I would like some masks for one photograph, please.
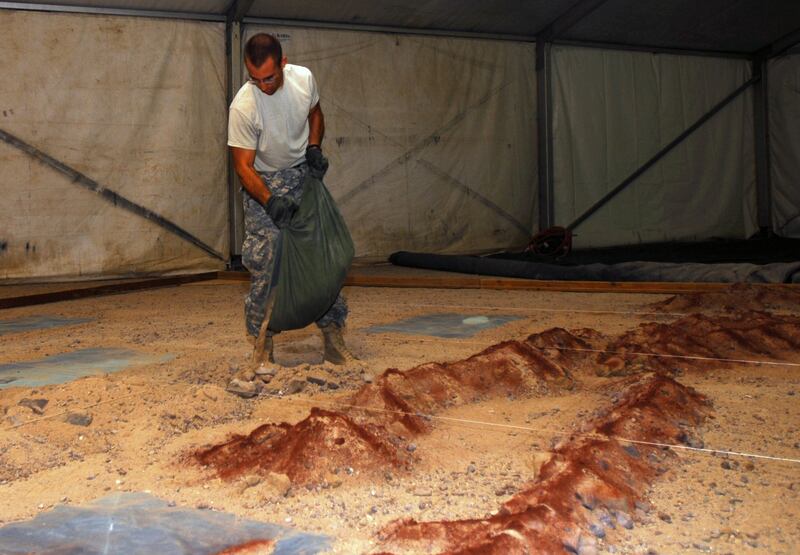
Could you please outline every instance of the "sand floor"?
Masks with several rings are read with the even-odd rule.
[[[333,536],[337,554],[373,550],[379,529],[401,516],[424,520],[489,516],[520,485],[531,478],[554,444],[609,402],[600,377],[584,376],[575,390],[538,398],[496,399],[455,407],[439,415],[462,420],[437,421],[432,432],[415,442],[418,461],[409,472],[388,470],[378,480],[343,471],[322,487],[292,487],[279,480],[223,482],[195,463],[191,453],[268,422],[295,422],[306,416],[311,406],[333,407],[362,383],[362,377],[392,368],[407,369],[425,362],[459,360],[506,339],[519,339],[552,327],[593,328],[615,335],[648,321],[670,322],[680,313],[653,313],[649,305],[668,296],[619,293],[570,293],[523,291],[345,288],[351,312],[346,336],[351,349],[363,360],[359,366],[341,369],[322,362],[322,338],[314,327],[278,335],[275,354],[282,376],[304,379],[309,373],[337,383],[337,390],[311,384],[291,396],[272,389],[256,399],[241,399],[224,391],[228,379],[249,363],[252,347],[245,337],[242,302],[247,283],[219,280],[167,288],[0,311],[0,320],[42,315],[90,319],[89,323],[0,335],[0,364],[30,361],[81,349],[112,347],[144,352],[164,360],[58,385],[0,389],[0,524],[23,520],[61,504],[82,505],[115,491],[146,491],[179,505],[217,510]],[[654,509],[631,530],[619,528],[601,541],[601,551],[622,553],[680,553],[692,551],[730,553],[796,553],[800,544],[800,467],[799,463],[683,451],[670,471],[655,482],[648,498]],[[711,398],[715,415],[701,430],[706,448],[800,459],[800,365],[731,364],[727,368],[683,375],[679,380]],[[472,316],[514,315],[519,319],[464,339],[366,331],[370,327],[417,315],[449,312]],[[41,414],[19,403],[24,399],[48,399]],[[64,421],[67,415],[92,416],[87,426]]]

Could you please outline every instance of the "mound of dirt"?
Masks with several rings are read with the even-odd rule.
[[[691,443],[693,430],[710,412],[706,398],[664,375],[627,380],[628,390],[617,405],[586,427],[586,432],[576,436],[557,449],[535,480],[505,503],[496,515],[486,519],[418,523],[410,518],[396,521],[383,530],[380,536],[384,553],[514,554],[563,552],[580,554],[595,553],[596,538],[605,537],[606,530],[617,526],[632,527],[640,502],[648,487],[675,456],[650,443]]]
[[[450,363],[429,363],[404,371],[389,368],[371,384],[367,384],[342,403],[352,409],[347,414],[313,408],[309,417],[294,425],[284,423],[261,426],[246,436],[235,436],[225,443],[195,453],[195,460],[214,469],[221,478],[229,480],[246,474],[275,472],[288,475],[294,484],[321,483],[342,468],[356,469],[361,473],[377,472],[389,465],[401,469],[413,460],[405,440],[429,430],[429,415],[447,407],[472,402],[494,396],[515,396],[541,394],[551,387],[572,387],[572,382],[565,370],[545,357],[541,351],[523,342],[507,341],[490,347],[464,360]]]
[[[253,472],[265,474],[271,472],[287,475],[293,483],[319,482],[353,465],[366,468],[401,467],[409,462],[410,454],[400,448],[400,441],[382,427],[355,421],[342,413],[313,408],[309,416],[295,425],[282,424],[269,424],[258,427],[246,436],[237,436],[227,442],[197,454],[198,461],[216,469],[221,478],[229,479]]]
[[[727,362],[711,359],[755,359],[767,361],[800,361],[800,317],[775,315],[761,312],[749,312],[715,317],[698,314],[689,315],[668,324],[656,323],[646,323],[610,342],[602,349],[608,352],[598,354],[596,360],[599,365],[599,373],[607,375],[629,374],[646,367],[648,370],[673,373],[690,370],[706,370],[725,366]]]
[[[789,285],[768,285],[744,283],[738,283],[722,290],[716,291],[679,294],[649,306],[656,311],[674,312],[713,311],[722,311],[726,312],[776,310],[800,312],[800,287]]]

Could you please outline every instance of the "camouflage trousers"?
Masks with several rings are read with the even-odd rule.
[[[250,291],[245,298],[245,315],[248,334],[257,338],[265,315],[265,307],[271,281],[275,249],[280,232],[259,202],[254,199],[245,191],[243,195],[245,234],[242,250],[242,263],[251,273]],[[306,163],[296,167],[261,174],[262,179],[272,194],[291,198],[299,204],[302,197],[303,185],[308,168]],[[343,327],[348,313],[348,309],[345,299],[340,293],[331,308],[315,323],[321,328],[331,324]]]

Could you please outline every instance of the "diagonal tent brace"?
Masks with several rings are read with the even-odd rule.
[[[571,232],[580,225],[611,200],[634,182],[649,169],[729,104],[761,79],[761,75],[755,75],[718,103],[646,162],[589,208],[565,228]]]
[[[99,195],[104,199],[114,205],[129,211],[153,223],[199,248],[218,260],[225,261],[223,255],[187,231],[149,209],[136,203],[101,185],[84,174],[76,170],[7,132],[0,128],[0,140],[24,152],[40,162],[65,175],[74,183]]]

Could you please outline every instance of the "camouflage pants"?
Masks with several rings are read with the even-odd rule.
[[[242,250],[242,262],[252,275],[249,293],[245,298],[245,315],[248,334],[257,337],[265,314],[265,307],[271,281],[275,247],[281,231],[276,227],[261,205],[246,192],[243,194],[244,204],[245,235]],[[307,168],[306,163],[296,167],[261,174],[262,179],[272,194],[289,197],[299,204]],[[343,327],[348,313],[346,301],[340,293],[333,305],[316,323],[320,328],[332,324]]]

